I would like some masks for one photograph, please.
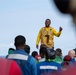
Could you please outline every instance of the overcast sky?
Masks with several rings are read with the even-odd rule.
[[[3,56],[7,55],[8,50],[10,47],[14,47],[14,39],[17,35],[21,35],[25,36],[27,41],[26,42],[31,48],[31,52],[35,50],[38,51],[38,49],[36,49],[36,44],[35,46],[37,36],[39,31],[41,27],[45,26],[45,21],[47,18],[51,19],[52,23],[51,26],[55,28],[58,32],[60,26],[64,28],[63,29],[61,36],[58,38],[59,37],[55,37],[54,41],[55,45],[55,49],[57,48],[61,48],[64,56],[65,55],[68,53],[69,49],[70,50],[74,48],[75,48],[75,35],[72,25],[72,19],[70,15],[64,15],[60,13],[53,3],[52,0],[51,1],[47,0],[0,0],[0,55]]]

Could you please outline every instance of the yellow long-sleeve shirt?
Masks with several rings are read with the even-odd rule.
[[[60,30],[58,33],[54,28],[50,27],[42,27],[39,32],[37,37],[36,44],[36,45],[40,44],[38,43],[41,42],[41,44],[45,44],[46,46],[50,48],[53,47],[54,47],[54,36],[55,36],[59,37],[61,33]]]

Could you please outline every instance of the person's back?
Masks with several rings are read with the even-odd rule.
[[[31,54],[31,56],[35,58],[36,63],[38,63],[38,56],[39,58],[38,53],[37,51],[33,51]]]
[[[75,51],[75,55],[72,59],[71,61],[72,63],[76,63],[76,52],[76,48],[72,50],[74,50]]]
[[[14,51],[16,50],[13,48],[9,48],[8,53],[8,55],[7,54],[5,58],[8,58],[9,53],[10,54]]]
[[[75,51],[73,50],[69,50],[68,55],[70,55],[73,59],[75,56]]]
[[[40,48],[39,53],[41,57],[42,58],[38,61],[41,62],[45,61],[45,60],[46,48],[45,49],[46,46],[45,45],[41,45]]]
[[[30,54],[30,47],[31,46],[27,45],[25,47],[25,52],[29,54]]]
[[[37,65],[38,71],[37,72],[38,74],[37,75],[45,74],[49,73],[49,74],[53,72],[58,72],[56,71],[61,70],[61,68],[60,64],[57,63],[53,61],[48,62],[50,61],[43,61],[45,62],[41,62]]]
[[[35,59],[35,56],[39,55],[38,54],[38,52],[37,51],[33,51],[31,54],[31,57],[32,55]]]
[[[46,74],[47,75],[47,73],[49,74],[54,72],[58,72],[58,70],[61,70],[61,65],[53,61],[53,60],[55,57],[55,51],[49,50],[46,49],[46,60],[42,62],[38,63],[37,68],[37,75],[39,75]],[[49,60],[50,58],[50,62]],[[50,52],[51,52],[51,53],[50,54]]]
[[[62,69],[63,71],[68,69],[69,67],[73,65],[71,61],[71,59],[72,59],[70,55],[66,55],[63,60],[62,65],[61,63]]]
[[[60,64],[63,62],[62,55],[62,50],[59,48],[57,48],[56,51],[56,56],[54,60],[56,62]]]
[[[16,51],[15,51],[7,57],[10,59],[12,59],[16,61],[19,65],[22,71],[23,75],[36,75],[36,71],[37,73],[36,68],[36,64],[35,59],[24,51],[25,47],[25,38],[24,37],[19,35],[19,36],[16,37],[15,40]]]
[[[15,51],[7,57],[10,59],[12,59],[16,60],[16,61],[19,65],[21,68],[23,75],[32,75],[30,74],[35,75],[35,73],[33,73],[33,70],[36,70],[36,66],[35,68],[36,64],[35,66],[36,62],[35,59],[26,53],[22,50],[17,50]],[[33,65],[32,66],[32,64],[33,64]]]
[[[21,70],[19,66],[16,62],[12,60],[8,60],[6,59],[0,58],[0,75],[22,75],[22,74]]]

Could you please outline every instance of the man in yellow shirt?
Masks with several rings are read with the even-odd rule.
[[[62,27],[60,27],[58,32],[53,28],[50,26],[51,22],[51,20],[50,19],[46,19],[45,22],[45,27],[42,27],[39,32],[37,37],[36,44],[36,46],[37,50],[39,46],[39,42],[41,42],[41,45],[46,45],[46,47],[50,48],[54,48],[54,36],[55,36],[59,37],[61,33],[62,29]]]

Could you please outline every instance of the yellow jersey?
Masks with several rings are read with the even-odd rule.
[[[59,37],[61,33],[59,30],[59,32],[55,32],[57,31],[53,28],[51,27],[42,27],[39,32],[37,37],[36,44],[37,45],[38,45],[40,41],[42,45],[43,44],[50,48],[54,47],[54,36],[55,36]]]

